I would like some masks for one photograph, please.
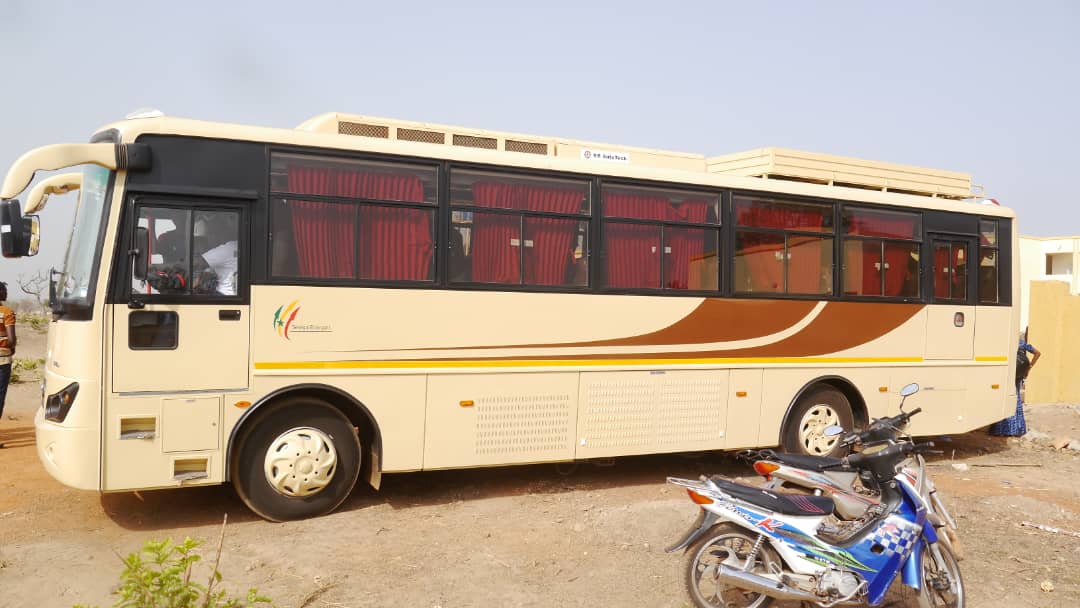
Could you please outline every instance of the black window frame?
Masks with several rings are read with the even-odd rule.
[[[996,218],[979,217],[979,234],[977,241],[976,266],[977,270],[976,301],[978,305],[992,305],[999,304],[1003,298],[1001,274],[1001,254],[1002,246],[1000,221]],[[994,252],[995,284],[995,297],[993,301],[983,301],[983,291],[982,262],[984,250]],[[994,230],[994,245],[982,245],[983,223],[992,223]]]
[[[136,292],[133,286],[133,267],[131,255],[124,256],[119,276],[120,290],[123,301],[131,302],[138,301],[144,304],[246,305],[250,303],[251,273],[251,245],[250,232],[246,227],[250,225],[251,207],[243,201],[167,194],[149,194],[141,192],[132,192],[127,195],[125,214],[128,218],[124,223],[124,237],[132,246],[123,250],[128,252],[137,246],[135,236],[141,209],[146,208],[174,209],[191,213],[233,211],[238,212],[237,286],[235,295],[182,293],[152,293]],[[189,276],[193,260],[192,242],[194,226],[194,221],[188,231],[188,262]]]
[[[374,286],[397,287],[429,287],[439,284],[439,230],[445,178],[443,163],[431,160],[397,156],[348,154],[341,151],[287,147],[270,146],[267,157],[267,192],[266,235],[267,239],[265,271],[268,284],[311,286]],[[274,222],[275,204],[290,200],[320,202],[345,206],[350,205],[387,208],[405,208],[431,211],[430,225],[432,244],[430,279],[416,280],[372,279],[359,277],[361,244],[360,235],[360,213],[354,221],[354,277],[309,277],[301,275],[275,274],[273,266],[275,239]],[[432,169],[435,181],[434,188],[434,200],[421,202],[393,201],[372,198],[306,194],[274,188],[275,156],[306,157],[311,160],[325,160],[344,164],[353,163],[360,165],[367,163],[405,166]]]
[[[642,180],[608,179],[598,176],[596,198],[593,211],[597,226],[597,237],[593,249],[598,252],[596,268],[596,289],[603,294],[640,294],[673,296],[682,295],[689,296],[726,297],[725,272],[726,239],[724,234],[727,221],[725,217],[726,202],[730,197],[729,191],[692,184],[676,184]],[[717,266],[716,289],[696,290],[666,287],[666,265],[664,258],[660,259],[660,287],[613,287],[607,285],[607,259],[610,254],[604,234],[607,224],[656,226],[660,229],[660,253],[664,252],[667,245],[665,228],[693,228],[713,231],[716,238]],[[716,197],[717,205],[715,222],[687,222],[667,220],[654,220],[606,215],[604,207],[604,187],[631,189],[648,189],[706,195]]]
[[[728,207],[731,246],[729,250],[727,264],[730,283],[727,287],[730,298],[832,300],[837,298],[838,242],[838,209],[840,202],[835,200],[760,191],[751,191],[743,190],[732,192]],[[738,237],[740,232],[764,234],[779,234],[784,236],[783,275],[784,290],[777,292],[755,292],[738,290],[734,284]],[[829,207],[829,213],[825,215],[831,223],[831,231],[821,231],[743,226],[738,225],[736,214],[736,205],[739,199],[756,197],[772,203]],[[788,235],[812,237],[831,241],[830,246],[832,256],[831,269],[831,281],[829,293],[805,293],[788,291],[788,269],[790,260]]]
[[[452,288],[477,289],[501,291],[547,291],[563,293],[578,293],[591,291],[593,284],[593,267],[595,240],[593,227],[597,204],[594,185],[594,177],[590,175],[559,173],[523,169],[448,162],[445,166],[445,197],[438,202],[445,210],[445,229],[438,232],[444,239],[443,246],[438,246],[437,250],[445,253],[443,263],[439,266],[443,273],[438,280],[438,284]],[[473,213],[513,216],[518,218],[518,232],[521,249],[518,259],[518,283],[485,282],[470,280],[451,280],[450,271],[449,249],[451,245],[450,231],[455,229],[453,217],[454,212]],[[578,182],[582,185],[588,212],[565,213],[494,207],[487,207],[466,203],[455,204],[453,200],[453,180],[455,171],[466,173],[488,174],[494,177],[503,176],[512,179],[548,180],[552,182]],[[585,260],[587,272],[585,285],[546,285],[526,283],[524,246],[525,218],[557,219],[572,220],[579,223],[576,233],[580,233],[580,223],[585,222],[586,245],[581,256]]]
[[[915,303],[927,301],[932,295],[925,292],[924,279],[927,275],[926,234],[926,217],[921,209],[859,203],[845,203],[838,206],[837,215],[839,244],[838,249],[839,256],[836,265],[836,277],[838,284],[838,295],[839,299],[854,301],[894,302]],[[885,294],[885,273],[881,272],[880,285],[881,295],[849,294],[844,293],[844,277],[847,270],[844,243],[848,241],[880,242],[880,263],[885,264],[885,244],[889,243],[915,245],[915,250],[919,256],[917,283],[919,293],[915,296],[894,296]],[[888,237],[853,235],[847,235],[845,223],[846,214],[849,209],[906,214],[916,216],[917,223],[912,240],[895,237]]]

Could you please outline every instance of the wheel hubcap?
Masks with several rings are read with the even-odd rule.
[[[324,489],[333,479],[337,462],[337,454],[331,437],[317,429],[306,427],[291,429],[280,435],[269,445],[264,462],[264,469],[268,483],[280,494],[292,497],[304,497],[316,494]]]
[[[799,442],[807,454],[821,455],[829,453],[839,441],[839,436],[830,437],[825,435],[825,429],[830,426],[839,424],[840,420],[837,412],[829,405],[819,404],[812,407],[803,415],[799,428]]]

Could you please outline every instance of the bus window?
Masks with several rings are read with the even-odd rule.
[[[817,203],[784,201],[761,198],[735,197],[734,210],[737,229],[734,265],[734,287],[737,294],[778,293],[827,295],[833,293],[833,213],[831,205]]]
[[[997,221],[991,220],[980,220],[979,265],[978,287],[980,303],[998,303],[1000,299],[998,279],[998,238]]]
[[[272,276],[324,279],[354,279],[380,281],[432,281],[434,277],[434,208],[437,180],[435,167],[284,154],[275,154],[272,160],[272,184],[277,196],[272,201]]]
[[[590,212],[588,183],[582,180],[568,180],[453,169],[451,176],[451,203],[455,208],[452,213],[449,268],[451,282],[467,282],[512,285],[587,287],[588,242],[580,237],[588,234],[588,220],[582,217]],[[579,256],[578,249],[586,248]]]
[[[720,196],[714,193],[639,187],[604,185],[602,192],[604,222],[603,227],[605,254],[605,287],[679,290],[714,291],[719,290],[719,206]]]
[[[844,236],[843,249],[843,292],[847,295],[911,298],[919,298],[919,251],[922,228],[919,214],[845,207],[842,216]]]

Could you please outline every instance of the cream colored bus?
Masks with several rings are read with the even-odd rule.
[[[975,202],[970,177],[959,173],[772,148],[714,157],[340,114],[321,115],[293,130],[210,123],[146,113],[106,126],[85,143],[48,146],[27,153],[10,169],[1,189],[4,255],[27,256],[37,249],[37,213],[53,193],[81,188],[65,262],[55,282],[42,406],[35,421],[39,457],[52,476],[72,487],[109,492],[231,482],[247,505],[266,519],[284,520],[328,513],[346,498],[359,478],[377,487],[383,473],[771,446],[824,455],[836,447],[822,429],[895,412],[901,385],[919,382],[917,434],[961,433],[1000,419],[1013,410],[1012,364],[1017,328],[1016,226],[1011,210]],[[52,176],[16,201],[36,172],[78,166],[83,171]]]

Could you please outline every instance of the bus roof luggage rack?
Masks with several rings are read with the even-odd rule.
[[[983,195],[972,192],[971,175],[963,173],[789,149],[768,147],[706,159],[707,171],[712,173],[807,182],[835,186],[858,188],[959,200],[971,199]]]
[[[649,149],[479,129],[339,113],[324,113],[303,122],[297,129],[320,133],[331,133],[372,138],[474,148],[602,162],[613,162],[642,166],[700,172],[705,172],[705,155]]]

